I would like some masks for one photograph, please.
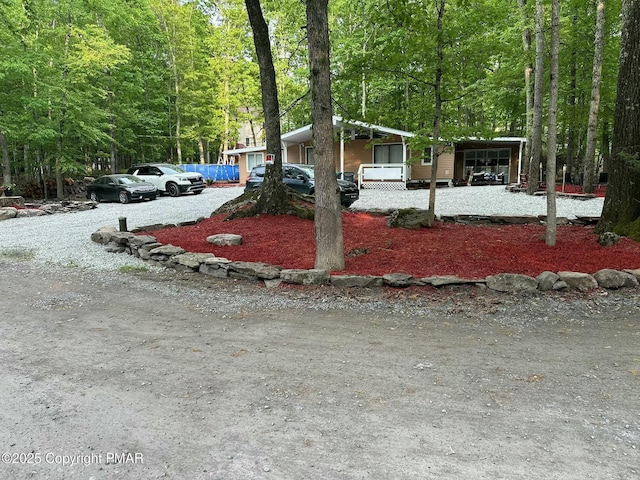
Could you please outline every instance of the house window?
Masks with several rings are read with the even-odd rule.
[[[424,149],[421,161],[421,165],[425,166],[429,166],[432,165],[432,148],[430,147]]]
[[[313,147],[307,147],[305,148],[306,160],[306,164],[310,165],[314,165],[314,151]]]
[[[247,153],[247,172],[251,171],[253,167],[260,165],[264,163],[263,158],[263,153],[259,152],[257,153]]]
[[[465,178],[468,178],[471,172],[477,173],[482,172],[486,172],[496,174],[504,174],[506,178],[509,178],[509,170],[511,151],[510,149],[480,149],[478,150],[465,150],[464,155],[464,162]]]
[[[249,137],[245,137],[245,146],[247,147],[251,146],[251,138]]]
[[[374,157],[373,164],[380,164],[403,163],[403,144],[381,144],[379,145],[374,145]]]

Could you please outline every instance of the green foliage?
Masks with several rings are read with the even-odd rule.
[[[28,177],[41,170],[47,176],[53,176],[55,170],[62,174],[82,173],[98,164],[110,169],[110,156],[113,151],[118,170],[134,162],[175,160],[178,122],[183,150],[193,157],[200,143],[213,151],[211,158],[215,161],[223,142],[234,142],[241,119],[240,106],[251,112],[259,105],[258,79],[249,54],[248,29],[242,1],[234,0],[218,3],[170,0],[115,0],[108,2],[34,1],[4,0],[0,5],[0,129],[8,138],[12,173]]]
[[[149,270],[146,266],[142,265],[124,265],[120,267],[119,267],[118,271],[121,273],[145,273],[149,271]]]
[[[41,171],[52,176],[55,164],[66,173],[81,173],[95,165],[109,166],[112,151],[119,170],[134,162],[177,160],[177,143],[180,139],[185,160],[198,160],[199,143],[209,150],[212,161],[223,148],[235,146],[240,125],[252,119],[259,130],[262,119],[258,69],[243,1],[115,0],[107,2],[94,1],[2,0],[0,7],[0,129],[8,138],[12,172],[27,176]],[[333,101],[337,115],[415,132],[412,149],[425,149],[433,143],[434,83],[438,39],[443,47],[441,140],[525,134],[524,67],[534,54],[523,52],[522,31],[532,24],[532,1],[527,2],[525,16],[514,0],[446,0],[443,31],[436,30],[436,3],[429,0],[333,0],[330,4]],[[568,0],[562,4],[560,71],[559,143],[563,149],[573,135],[576,159],[583,157],[578,147],[584,143],[589,103],[595,12],[593,1]],[[298,0],[263,0],[263,9],[269,23],[280,98],[283,132],[309,123],[309,79],[304,9]],[[609,0],[600,113],[600,130],[612,129],[615,99],[620,27],[620,0]]]
[[[625,236],[630,238],[635,241],[640,241],[640,217],[631,222],[624,222],[618,225],[613,228],[613,232],[619,235]]]

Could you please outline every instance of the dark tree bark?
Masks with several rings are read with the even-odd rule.
[[[602,72],[605,26],[605,0],[598,0],[596,7],[596,27],[594,45],[594,54],[592,78],[592,85],[585,154],[583,169],[584,176],[583,181],[583,191],[586,193],[593,193],[596,161],[596,138],[598,122],[598,113],[600,101],[600,91],[602,76]]]
[[[534,68],[529,58],[531,49],[532,40],[531,30],[528,25],[523,29],[522,36],[524,53],[527,58],[524,70],[526,107],[526,140],[523,167],[523,172],[528,172],[531,155],[532,135],[533,113],[533,96],[532,83],[531,79]],[[526,6],[528,0],[518,0],[518,4],[523,18],[526,25],[528,18]]]
[[[640,67],[640,3],[636,0],[623,0],[621,50],[620,56],[616,107],[612,143],[612,153],[609,164],[609,181],[602,216],[596,228],[596,232],[612,231],[640,241],[640,78],[638,74]]]
[[[443,36],[445,5],[445,0],[439,0],[436,2],[437,14],[437,62],[434,81],[434,93],[435,99],[433,125],[433,142],[431,150],[431,168],[430,185],[429,206],[428,210],[429,214],[429,223],[433,224],[435,217],[435,207],[439,146],[439,141],[442,111],[442,82],[444,62],[444,40]]]
[[[532,134],[532,142],[531,157],[528,172],[528,182],[527,193],[532,194],[536,192],[538,187],[539,171],[539,164],[542,158],[542,127],[544,95],[543,91],[544,81],[544,4],[542,0],[536,0],[535,28],[536,48],[536,58],[534,92],[534,108]]]
[[[550,85],[550,89],[548,119],[548,132],[547,141],[548,147],[547,170],[547,216],[545,241],[547,246],[555,246],[557,229],[556,224],[557,216],[555,183],[556,170],[557,125],[559,66],[560,22],[560,0],[552,0],[551,31]]]
[[[315,235],[316,245],[315,268],[333,270],[343,270],[345,266],[342,227],[340,196],[335,170],[335,164],[333,156],[333,128],[330,71],[328,20],[328,0],[307,0],[306,7],[311,95],[316,188],[315,195]]]
[[[0,132],[0,147],[2,154],[2,185],[12,185],[12,179],[10,165],[10,160],[7,142],[7,138],[3,132]]]
[[[287,210],[287,193],[282,180],[282,166],[281,133],[278,95],[275,71],[272,56],[268,28],[263,15],[259,0],[244,0],[253,32],[254,43],[259,66],[266,135],[266,153],[274,158],[273,164],[267,165],[265,176],[259,197],[252,213],[282,214]]]

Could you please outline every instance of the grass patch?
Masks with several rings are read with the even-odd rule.
[[[32,260],[35,256],[35,250],[31,249],[24,249],[13,248],[9,249],[0,249],[0,257],[21,261],[27,261]]]
[[[118,270],[121,273],[141,273],[148,272],[149,270],[146,266],[140,265],[125,265],[120,267]]]

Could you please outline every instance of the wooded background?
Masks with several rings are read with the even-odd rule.
[[[262,134],[260,80],[244,1],[102,0],[3,0],[0,4],[0,140],[3,150],[3,170],[22,183],[44,178],[81,177],[99,168],[119,172],[134,162],[151,161],[192,162],[216,162],[225,148],[236,146],[240,124],[250,122],[258,144]],[[333,0],[329,5],[332,87],[335,114],[417,133],[414,150],[430,145],[438,94],[440,101],[439,138],[444,142],[467,137],[528,136],[528,104],[533,81],[526,79],[535,63],[535,2],[520,0]],[[557,165],[577,178],[583,173],[592,90],[597,7],[605,1],[563,0],[560,22]],[[310,123],[308,60],[305,11],[299,0],[263,0],[262,6],[269,25],[276,72],[283,132]],[[620,42],[620,0],[607,0],[603,39],[602,70],[594,163],[607,158],[613,123]],[[551,1],[544,2],[545,25],[550,26]],[[545,35],[544,56],[550,55],[549,34]]]

